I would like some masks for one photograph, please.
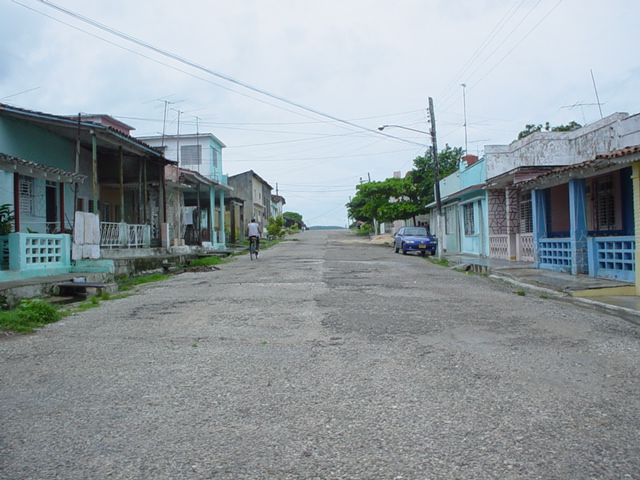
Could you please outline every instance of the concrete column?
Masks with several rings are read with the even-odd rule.
[[[546,196],[544,191],[540,190],[532,190],[531,194],[532,196],[532,214],[533,230],[534,264],[536,268],[540,268],[539,253],[539,247],[540,239],[545,238],[547,234],[546,203]]]
[[[216,188],[212,185],[209,189],[209,222],[211,234],[211,245],[215,247],[216,241]]]
[[[519,231],[519,190],[512,188],[506,188],[505,191],[506,215],[506,227],[508,238],[508,250],[509,260],[514,261],[518,259],[517,244],[516,236]]]
[[[632,173],[633,197],[634,219],[635,243],[635,294],[640,297],[640,162],[636,162],[632,164]]]
[[[572,275],[588,273],[588,254],[587,239],[588,235],[586,223],[586,184],[584,179],[574,179],[569,182],[569,198],[570,220],[571,256],[572,263],[571,270]]]
[[[219,192],[220,210],[220,236],[219,241],[223,246],[224,249],[226,247],[225,216],[224,194],[224,190],[220,188]]]

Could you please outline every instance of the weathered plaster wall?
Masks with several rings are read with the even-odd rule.
[[[537,132],[509,145],[489,145],[485,147],[485,151],[487,170],[487,178],[490,179],[521,166],[552,166],[569,165],[593,159],[598,155],[613,151],[627,146],[640,144],[640,115],[629,116],[625,113],[616,113],[592,124],[571,132]]]

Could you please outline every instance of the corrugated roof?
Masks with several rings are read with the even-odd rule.
[[[74,183],[83,183],[87,176],[80,174],[66,171],[59,168],[40,164],[35,162],[6,154],[0,152],[0,169],[7,171],[14,171],[21,174],[35,177]],[[8,166],[10,168],[4,168]]]

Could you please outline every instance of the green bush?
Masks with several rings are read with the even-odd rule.
[[[31,333],[47,324],[60,320],[61,315],[55,307],[39,299],[31,299],[27,300],[23,300],[16,309],[4,312],[0,312],[0,329],[11,330],[20,333]]]
[[[282,215],[277,215],[277,216],[269,218],[267,227],[266,227],[268,235],[272,237],[281,238],[285,235],[284,225],[285,223],[284,219]]]

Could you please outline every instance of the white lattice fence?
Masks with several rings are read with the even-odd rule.
[[[517,236],[518,260],[523,261],[527,261],[534,262],[534,251],[533,236],[532,232],[527,234],[520,234]]]
[[[505,259],[509,260],[508,235],[490,235],[489,239],[490,257],[494,258]]]

